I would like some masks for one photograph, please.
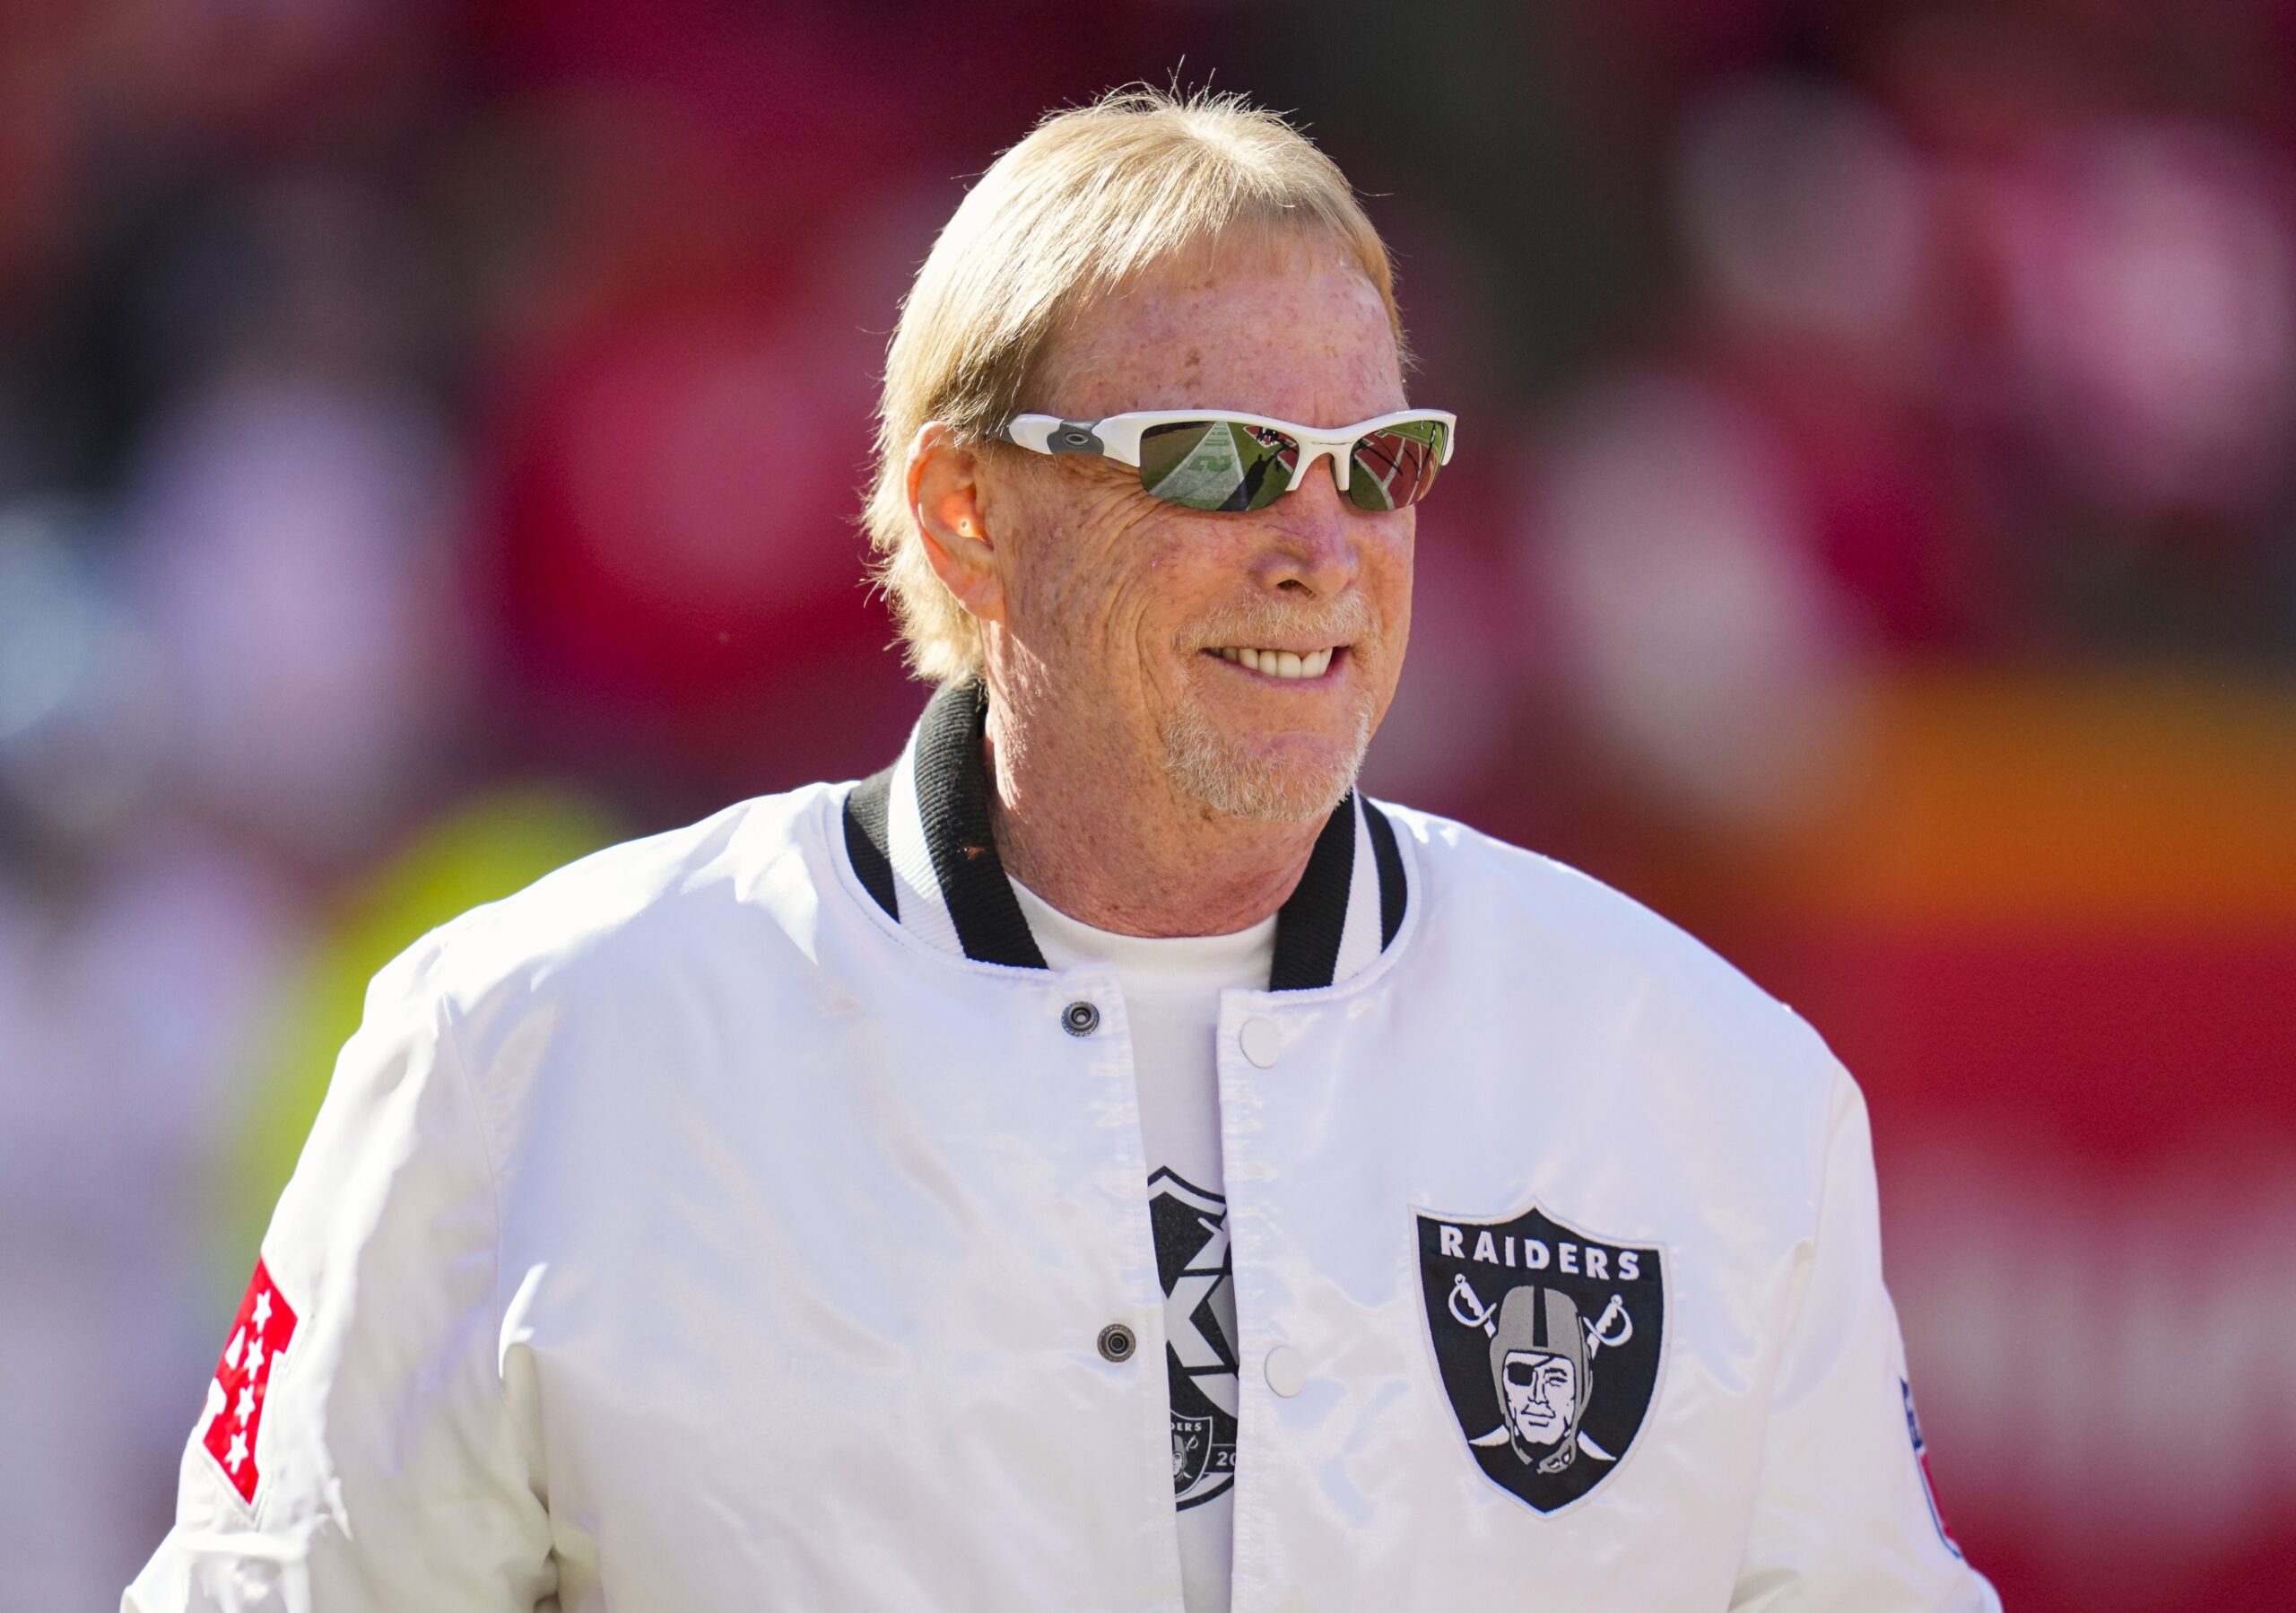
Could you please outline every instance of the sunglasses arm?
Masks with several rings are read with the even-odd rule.
[[[1135,467],[1139,465],[1139,442],[1147,423],[1113,417],[1106,421],[1069,421],[1048,414],[1022,414],[1014,416],[996,435],[1010,442],[1039,453],[1052,455],[1080,453],[1108,458]]]

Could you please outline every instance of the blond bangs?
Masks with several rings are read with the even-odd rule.
[[[1024,406],[1054,335],[1084,307],[1155,266],[1191,251],[1221,248],[1242,233],[1270,239],[1303,235],[1330,239],[1352,258],[1384,301],[1400,347],[1402,336],[1387,250],[1337,166],[1277,115],[1248,106],[1239,95],[1180,97],[1134,88],[1050,117],[996,161],[965,196],[918,272],[889,348],[876,440],[874,484],[863,518],[877,557],[874,574],[893,603],[912,668],[921,677],[942,682],[976,670],[980,655],[978,626],[931,570],[907,494],[907,449],[924,423],[938,420],[976,442]]]

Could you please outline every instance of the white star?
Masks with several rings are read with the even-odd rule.
[[[267,1289],[257,1293],[251,1319],[258,1330],[266,1328],[271,1312],[271,1296]]]
[[[244,1432],[234,1432],[225,1460],[227,1465],[235,1475],[247,1460],[248,1455]]]
[[[238,1367],[248,1336],[243,1329],[235,1332],[223,1357],[226,1365],[234,1369]]]
[[[253,1414],[256,1403],[256,1391],[251,1383],[241,1387],[232,1415],[242,1423]]]
[[[265,1363],[265,1358],[261,1338],[251,1335],[248,1341],[246,1365],[246,1375],[251,1382],[261,1371]]]

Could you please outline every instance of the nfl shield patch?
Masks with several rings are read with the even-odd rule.
[[[1603,1485],[1631,1447],[1652,1402],[1662,1359],[1665,1300],[1661,1250],[1596,1240],[1534,1208],[1510,1219],[1489,1221],[1417,1213],[1416,1222],[1425,1313],[1439,1373],[1468,1451],[1487,1478],[1543,1514],[1568,1506]]]
[[[211,1384],[198,1440],[244,1502],[253,1504],[260,1479],[257,1459],[257,1440],[264,1408],[278,1359],[291,1348],[299,1318],[274,1282],[265,1264],[259,1260]]]

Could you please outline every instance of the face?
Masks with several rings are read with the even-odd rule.
[[[1001,539],[1004,615],[983,633],[992,679],[1047,722],[1082,759],[1093,745],[1124,747],[1108,764],[1149,760],[1180,794],[1208,812],[1264,822],[1321,818],[1351,786],[1367,743],[1392,700],[1408,635],[1415,510],[1359,511],[1336,492],[1328,458],[1313,466],[1301,487],[1258,512],[1205,513],[1159,501],[1144,492],[1135,468],[1080,455],[1048,459],[1013,449],[981,463],[983,511]],[[1406,406],[1396,344],[1379,294],[1337,250],[1299,241],[1169,266],[1088,314],[1056,343],[1028,410],[1084,420],[1135,409],[1225,408],[1329,429]]]
[[[1549,1446],[1559,1442],[1569,1429],[1577,1398],[1576,1368],[1571,1361],[1561,1356],[1517,1351],[1507,1354],[1502,1367],[1509,1423],[1526,1443]]]

